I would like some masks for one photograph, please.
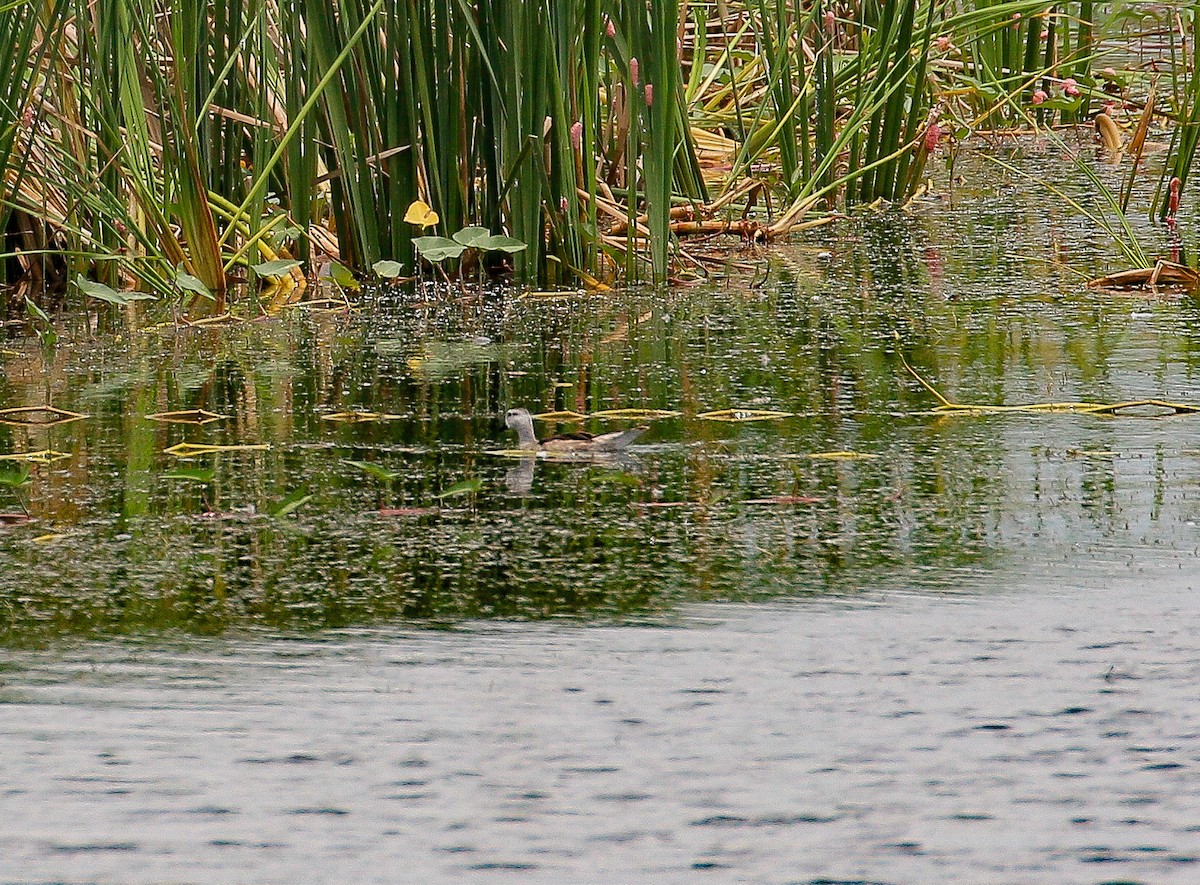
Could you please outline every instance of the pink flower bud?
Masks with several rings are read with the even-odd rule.
[[[577,121],[571,126],[570,133],[570,138],[572,146],[575,151],[580,151],[582,146],[583,126],[582,121]]]
[[[1036,89],[1032,95],[1031,102],[1035,105],[1039,105],[1047,101],[1048,97],[1047,93],[1041,89]]]
[[[568,212],[569,204],[566,196],[559,197],[560,198],[560,210],[564,213]]]
[[[1168,217],[1173,219],[1177,214],[1180,202],[1181,180],[1177,177],[1172,177],[1169,186],[1169,206]]]
[[[647,83],[644,88],[644,94],[645,102],[648,107],[653,105],[653,84]]]
[[[831,33],[835,30],[837,21],[835,13],[831,10],[825,12],[824,17],[824,27],[827,32]]]
[[[933,152],[936,148],[941,137],[941,129],[937,122],[932,122],[925,133],[924,145],[926,152]]]
[[[606,14],[604,17],[606,35],[610,38],[614,38],[616,35],[616,31],[615,24]]]
[[[950,37],[944,35],[938,37],[935,42],[936,48],[940,51],[945,52],[951,49],[953,45]]]
[[[1076,81],[1072,78],[1067,78],[1062,81],[1062,89],[1065,95],[1071,97],[1075,97],[1081,94]]]
[[[640,63],[636,57],[631,57],[629,64],[629,70],[632,84],[635,88],[639,86],[640,78]]]

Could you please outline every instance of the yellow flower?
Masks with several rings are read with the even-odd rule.
[[[408,208],[404,217],[405,222],[425,228],[437,225],[440,219],[437,213],[427,204],[420,200],[415,200]]]

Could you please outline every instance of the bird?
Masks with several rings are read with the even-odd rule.
[[[512,408],[505,415],[505,426],[515,431],[518,436],[520,448],[524,450],[571,454],[619,452],[627,447],[648,429],[644,426],[597,435],[581,432],[560,434],[541,441],[536,438],[531,413],[523,408]]]

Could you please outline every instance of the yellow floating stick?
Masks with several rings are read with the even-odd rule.
[[[145,416],[146,419],[166,423],[179,423],[201,425],[230,418],[230,416],[214,413],[201,409],[194,409],[151,414]]]
[[[272,447],[267,444],[244,444],[222,445],[197,444],[184,442],[171,447],[164,450],[164,453],[186,460],[206,454],[246,451],[263,451],[268,450]]]
[[[398,420],[404,416],[394,414],[378,413],[367,411],[344,411],[342,412],[321,415],[321,420],[334,422],[351,423],[359,423]]]
[[[340,313],[357,310],[359,305],[344,300],[331,298],[298,301],[285,306],[291,309],[300,309],[315,313]]]
[[[181,325],[188,327],[207,327],[231,325],[236,325],[245,322],[244,318],[237,317],[228,312],[219,315],[191,320],[185,318],[181,319]]]
[[[681,411],[669,410],[626,408],[624,409],[616,409],[604,410],[591,413],[590,417],[595,418],[625,419],[634,420],[652,420],[672,418],[682,415]]]
[[[88,418],[88,415],[58,408],[51,406],[29,406],[23,407],[0,409],[0,423],[18,426],[52,426]],[[39,420],[37,415],[50,415],[49,419]]]
[[[18,461],[34,463],[47,464],[71,458],[70,454],[48,449],[38,451],[0,455],[0,461]]]
[[[1075,413],[1116,415],[1121,412],[1128,412],[1138,408],[1155,408],[1167,410],[1174,414],[1192,414],[1200,412],[1200,405],[1174,402],[1157,399],[1143,399],[1115,403],[1065,402],[1036,403],[1016,405],[962,404],[950,401],[917,372],[898,351],[899,359],[903,365],[923,387],[939,401],[939,405],[930,411],[936,414],[983,415],[1009,413]]]
[[[879,458],[880,456],[876,454],[844,450],[846,451],[834,451],[805,454],[799,457],[815,460],[836,460],[840,461],[861,460],[870,460]]]
[[[711,411],[698,414],[697,418],[701,419],[728,422],[746,422],[766,420],[773,420],[792,417],[795,413],[766,410],[736,409],[725,409],[723,410]]]

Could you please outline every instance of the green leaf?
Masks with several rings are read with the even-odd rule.
[[[162,478],[167,479],[180,480],[205,484],[212,482],[215,476],[215,472],[213,468],[197,468],[179,468],[167,473],[162,474]]]
[[[131,291],[117,291],[104,284],[86,279],[83,275],[78,274],[75,281],[78,287],[84,295],[114,304],[123,306],[138,300],[156,300],[156,296],[150,293]]]
[[[277,277],[287,273],[293,269],[301,266],[301,262],[293,259],[278,259],[251,266],[253,271],[261,276],[268,277]]]
[[[440,500],[459,495],[477,493],[483,486],[483,481],[480,477],[459,482],[449,487],[435,497]]]
[[[352,465],[377,478],[389,483],[402,475],[398,472],[389,471],[382,467],[373,463],[353,460],[346,460],[345,463]]]
[[[491,234],[487,228],[478,226],[467,226],[452,235],[454,241],[468,248],[483,248],[478,244],[490,238]]]
[[[350,290],[356,290],[360,288],[360,284],[351,271],[338,262],[334,261],[329,265],[328,274],[328,278],[342,288]]]
[[[301,227],[294,225],[276,227],[272,229],[272,238],[275,243],[280,243],[286,240],[299,241],[304,234],[304,230]]]
[[[190,274],[181,271],[177,271],[175,279],[176,284],[183,290],[192,292],[209,300],[214,300],[214,297],[204,283],[196,277]]]
[[[28,315],[33,319],[37,319],[47,324],[51,323],[49,316],[34,302],[26,296],[25,302]]]
[[[524,250],[527,246],[524,242],[504,235],[493,235],[486,228],[477,226],[468,226],[453,234],[454,241],[467,248],[473,248],[483,251],[504,251],[510,254]]]
[[[399,262],[392,260],[379,260],[371,267],[379,277],[386,279],[393,279],[401,276],[402,267]]]
[[[306,488],[300,488],[287,495],[282,501],[270,508],[269,512],[271,516],[278,517],[283,517],[290,514],[310,501],[315,496],[307,492]]]
[[[514,238],[502,235],[490,236],[477,247],[487,251],[502,251],[511,254],[525,250],[528,244]]]
[[[458,258],[467,247],[450,239],[434,236],[413,238],[412,242],[422,257],[429,261],[437,263],[449,258]]]
[[[46,313],[26,295],[25,301],[27,312],[33,322],[33,329],[42,345],[48,348],[52,348],[57,344],[59,337],[52,323]]]
[[[0,470],[0,486],[12,488],[18,488],[27,484],[32,481],[31,473],[29,467],[25,466],[18,471]]]

